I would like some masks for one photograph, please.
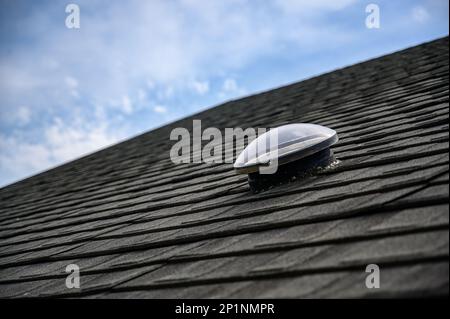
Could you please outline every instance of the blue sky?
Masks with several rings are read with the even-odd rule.
[[[229,100],[280,86],[440,37],[448,35],[448,1],[436,0],[413,1],[299,0],[256,1],[252,0],[160,0],[100,1],[96,0],[48,1],[24,1],[0,0],[0,187],[185,116]],[[380,29],[369,29],[365,27],[366,7],[371,2],[380,7]],[[70,2],[80,6],[80,29],[67,29],[65,8]]]

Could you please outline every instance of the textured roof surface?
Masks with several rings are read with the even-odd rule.
[[[97,298],[134,297],[162,298],[197,297],[362,297],[432,296],[448,294],[449,214],[448,41],[448,37],[274,90],[224,104],[1,189],[0,194],[0,297],[49,296],[80,296]],[[310,177],[255,195],[250,192],[244,175],[236,175],[231,164],[171,164],[169,151],[174,142],[168,139],[173,127],[191,127],[193,118],[202,119],[202,127],[271,127],[294,122],[309,122],[331,127],[338,132],[341,141],[332,147],[341,164]],[[372,263],[379,264],[381,271],[381,289],[365,288],[365,266]],[[65,267],[73,262],[81,268],[81,289],[67,289]]]

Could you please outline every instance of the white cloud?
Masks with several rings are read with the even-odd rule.
[[[0,154],[0,171],[3,178],[9,179],[9,182],[18,177],[33,173],[47,168],[53,164],[53,162],[50,158],[48,150],[45,145],[29,143],[24,143],[17,139],[18,138],[4,136],[0,135],[0,148],[2,151]]]
[[[33,90],[42,87],[45,83],[44,79],[38,76],[31,71],[34,69],[23,68],[24,64],[20,64],[14,58],[8,61],[4,60],[0,60],[0,92],[4,93],[9,92],[16,92]]]
[[[226,74],[236,74],[243,67],[288,46],[295,49],[304,46],[310,50],[345,41],[351,32],[334,29],[297,18],[302,11],[302,17],[342,8],[351,4],[353,0],[265,2],[257,6],[251,1],[232,0],[218,1],[181,0],[177,1],[153,0],[104,3],[95,1],[79,0],[82,18],[82,27],[74,31],[58,26],[61,14],[57,6],[48,5],[36,11],[30,10],[24,19],[14,19],[14,26],[23,30],[31,44],[13,46],[13,54],[2,55],[0,61],[0,116],[10,113],[9,105],[27,106],[18,112],[16,121],[26,123],[59,116],[61,120],[54,120],[49,125],[45,122],[34,122],[35,131],[16,136],[10,131],[0,130],[3,137],[0,159],[2,172],[13,169],[17,171],[16,177],[40,170],[106,145],[118,139],[116,132],[139,110],[167,115],[168,109],[164,105],[172,105],[167,100],[176,98],[192,82],[190,89],[200,95],[210,94],[221,99],[233,98],[245,94],[246,90],[232,78],[226,79],[217,92],[211,92],[215,83],[203,79],[221,78]],[[143,108],[143,104],[154,98],[154,108]],[[105,124],[116,119],[114,131]],[[77,109],[81,110],[76,120],[71,121]],[[170,108],[170,114],[178,112]],[[131,135],[138,132],[126,131]],[[42,143],[34,143],[39,138]],[[323,34],[324,29],[331,30]],[[8,149],[3,147],[6,142]]]
[[[310,50],[337,42],[347,41],[350,33],[299,19],[294,10],[273,10],[274,6],[287,8],[298,7],[307,15],[329,10],[336,10],[352,4],[352,0],[320,1],[283,1],[277,0],[258,5],[256,11],[254,2],[236,0],[216,1],[183,0],[171,2],[162,0],[114,2],[105,6],[100,2],[80,0],[79,5],[90,9],[82,12],[83,27],[68,34],[67,29],[55,27],[53,12],[57,17],[60,13],[46,7],[38,11],[30,11],[26,19],[14,22],[33,36],[33,51],[26,47],[19,48],[11,55],[2,57],[0,63],[0,96],[3,95],[0,105],[28,105],[37,113],[60,113],[61,109],[70,109],[77,103],[99,104],[129,114],[138,109],[144,100],[144,95],[135,91],[139,87],[149,90],[149,95],[154,93],[161,103],[176,96],[192,79],[208,79],[224,72],[237,70],[263,56],[272,54],[287,44],[306,47]],[[207,81],[194,81],[191,88],[200,95],[210,93],[212,85]],[[20,95],[20,102],[15,101]],[[99,20],[98,12],[102,13]]]
[[[33,114],[29,106],[22,105],[17,107],[4,108],[0,114],[0,126],[2,122],[13,127],[21,128],[26,125],[27,125],[31,122],[33,118]],[[1,125],[0,127],[0,135],[1,133]]]
[[[163,89],[158,90],[157,93],[157,98],[161,100],[165,100],[169,99],[173,97],[175,92],[174,87],[170,85],[169,85]]]
[[[237,90],[238,88],[236,81],[234,79],[228,78],[227,80],[226,78],[223,84],[223,90],[226,92],[232,92]]]
[[[312,13],[318,13],[326,11],[332,11],[341,10],[356,2],[356,0],[313,0],[315,1],[307,0],[276,0],[275,3],[281,8],[287,12],[290,13],[309,15]]]
[[[194,91],[199,94],[202,95],[206,94],[209,90],[209,82],[207,81],[193,81],[190,86],[191,86]]]
[[[147,98],[147,94],[143,89],[139,89],[138,92],[138,98],[140,102],[142,102],[146,100]]]
[[[90,125],[84,127],[80,125],[74,126],[69,126],[61,120],[56,120],[54,124],[49,127],[45,131],[45,136],[46,146],[50,156],[56,162],[61,162],[70,160],[79,156],[82,154],[86,154],[100,148],[111,144],[118,140],[117,139],[116,135],[110,131],[107,130],[107,125],[100,123],[97,125]]]
[[[151,90],[155,88],[155,83],[153,81],[149,80],[146,81],[147,88]]]
[[[19,107],[16,113],[16,117],[18,124],[22,126],[27,124],[30,122],[32,114],[29,108],[25,106],[20,106],[22,107]]]
[[[57,28],[52,24],[53,18],[44,10],[29,16],[26,26],[38,25],[39,37],[35,38],[33,50],[27,50],[3,59],[0,64],[7,67],[1,68],[2,79],[8,79],[7,83],[0,83],[0,92],[9,87],[9,92],[29,96],[32,100],[36,95],[35,88],[64,95],[60,79],[64,78],[71,95],[104,104],[111,99],[118,100],[136,89],[136,85],[148,84],[148,88],[172,86],[161,94],[166,98],[170,98],[177,87],[193,78],[208,78],[210,74],[231,68],[237,69],[258,57],[268,54],[288,41],[301,44],[301,38],[314,38],[307,45],[312,47],[322,46],[319,42],[339,41],[338,30],[333,30],[332,37],[318,41],[314,34],[324,29],[323,25],[304,25],[291,9],[296,7],[307,15],[325,10],[335,10],[350,5],[353,0],[317,1],[282,1],[268,2],[255,11],[255,4],[245,1],[200,1],[184,0],[173,2],[159,0],[145,1],[114,2],[106,6],[96,2],[80,0],[80,7],[91,8],[83,14],[83,27],[69,34],[65,28]],[[273,4],[290,9],[274,18]],[[208,86],[200,81],[195,86],[199,94],[208,93]],[[298,38],[293,38],[290,32],[302,33]],[[95,12],[102,12],[102,19],[98,18]],[[59,97],[53,97],[60,103],[65,101]],[[46,59],[35,59],[36,53]],[[82,82],[83,90],[78,89]]]
[[[78,80],[70,76],[66,76],[65,78],[65,82],[69,89],[71,95],[75,97],[79,97],[78,86]]]
[[[18,178],[37,173],[48,168],[84,155],[117,142],[126,136],[124,131],[116,129],[112,130],[104,123],[99,123],[87,125],[82,123],[82,119],[75,119],[69,123],[63,121],[62,119],[56,118],[52,124],[45,129],[44,134],[44,138],[39,142],[28,142],[23,140],[17,136],[10,136],[0,135],[0,174],[2,177],[1,183],[6,183],[14,181]]]
[[[167,108],[163,106],[159,105],[158,105],[154,107],[153,110],[154,112],[162,114],[162,113],[166,113],[167,112]]]
[[[427,10],[427,9],[422,6],[415,6],[412,10],[411,14],[414,21],[420,23],[424,23],[428,21],[430,17],[430,15]]]
[[[219,97],[223,99],[240,97],[246,94],[246,90],[238,85],[238,84],[235,79],[231,78],[226,78],[223,82],[221,91],[218,94]]]
[[[121,110],[126,114],[130,114],[133,112],[133,108],[132,103],[128,95],[124,95],[122,98],[121,107],[122,107]]]
[[[70,76],[66,76],[65,79],[65,81],[69,88],[74,89],[76,89],[78,86],[78,81],[74,78]]]

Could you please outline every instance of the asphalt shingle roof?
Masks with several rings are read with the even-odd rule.
[[[449,215],[449,129],[448,124],[449,106],[448,37],[437,40],[267,92],[229,102],[6,187],[0,190],[0,297],[75,296],[101,298],[285,297],[383,297],[448,295]],[[332,147],[339,161],[338,165],[309,177],[256,194],[250,192],[244,175],[236,175],[230,164],[192,164],[174,165],[169,159],[169,151],[174,142],[169,140],[170,131],[176,127],[192,127],[192,119],[202,119],[202,127],[273,127],[287,123],[308,122],[329,126],[338,132],[340,141]],[[365,266],[374,263],[379,264],[381,271],[381,289],[365,288]],[[81,289],[67,289],[65,267],[73,262],[81,268]]]

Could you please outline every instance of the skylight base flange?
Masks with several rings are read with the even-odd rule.
[[[330,148],[327,148],[311,155],[278,167],[276,174],[261,174],[258,172],[248,173],[248,181],[251,191],[256,194],[269,189],[275,186],[288,183],[294,180],[302,178],[313,173],[316,169],[325,167],[333,163],[335,159],[333,152]]]

